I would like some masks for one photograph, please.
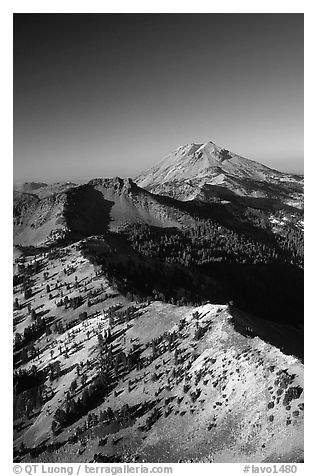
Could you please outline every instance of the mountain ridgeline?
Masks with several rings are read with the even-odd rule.
[[[303,318],[303,177],[280,172],[216,146],[212,141],[204,144],[191,144],[180,147],[157,165],[139,175],[135,180],[117,178],[96,178],[83,185],[68,182],[51,185],[31,183],[14,192],[14,244],[20,248],[32,246],[45,247],[60,246],[84,239],[82,247],[86,256],[104,267],[106,274],[117,282],[121,292],[136,299],[158,298],[169,303],[199,305],[206,301],[224,303],[233,300],[241,309],[270,320],[301,325]]]
[[[13,360],[14,461],[18,463],[113,462],[302,462],[304,398],[303,379],[303,177],[276,171],[207,142],[182,146],[158,164],[134,178],[95,178],[84,184],[69,182],[51,184],[32,182],[14,188]]]

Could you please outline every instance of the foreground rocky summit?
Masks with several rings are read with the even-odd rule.
[[[249,316],[230,306],[205,303],[201,306],[177,306],[156,301],[139,303],[127,300],[101,272],[83,257],[78,244],[35,257],[17,258],[15,267],[32,266],[32,295],[25,299],[21,285],[16,284],[15,295],[18,303],[14,312],[15,342],[15,460],[20,461],[66,462],[89,461],[124,461],[173,462],[189,460],[211,462],[295,462],[303,459],[303,367],[296,344],[299,331]],[[25,347],[29,334],[42,324],[44,333],[33,334],[33,345]],[[284,330],[288,342],[293,342],[293,348],[283,349]]]

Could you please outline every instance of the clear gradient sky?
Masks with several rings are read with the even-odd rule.
[[[301,14],[14,14],[14,179],[27,181],[36,180],[53,181],[113,176],[132,177],[155,163],[182,144],[212,141],[239,154],[283,171],[303,172],[303,26],[304,18]]]

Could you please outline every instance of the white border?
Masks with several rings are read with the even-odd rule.
[[[314,348],[316,344],[316,322],[317,318],[315,298],[316,292],[316,240],[317,236],[316,217],[317,202],[316,195],[317,172],[316,141],[316,78],[315,74],[316,56],[316,42],[317,17],[313,2],[305,1],[226,1],[208,2],[204,1],[186,2],[182,1],[136,2],[112,2],[91,0],[87,1],[48,1],[20,0],[2,3],[0,22],[2,70],[1,75],[1,108],[2,118],[0,131],[2,136],[1,159],[2,174],[0,190],[2,230],[1,237],[1,248],[3,252],[1,274],[1,303],[2,335],[1,352],[2,386],[1,399],[2,419],[1,444],[3,468],[3,474],[12,474],[12,322],[11,317],[12,295],[12,187],[13,177],[12,166],[13,162],[12,93],[12,13],[112,13],[119,12],[136,13],[140,12],[151,13],[305,13],[305,203],[305,387],[306,416],[305,421],[305,463],[298,466],[298,474],[310,475],[314,473],[316,421],[317,407],[315,386],[316,378],[316,368]],[[210,465],[206,464],[199,465],[199,471],[217,474],[242,474],[243,464],[223,464]],[[181,471],[190,475],[195,468],[191,465],[179,465],[176,474]]]

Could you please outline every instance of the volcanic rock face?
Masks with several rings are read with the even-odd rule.
[[[48,244],[61,239],[78,239],[91,235],[104,233],[108,230],[116,231],[129,225],[138,223],[161,227],[179,227],[185,223],[194,223],[193,218],[182,209],[182,204],[168,198],[155,195],[139,187],[130,179],[122,179],[118,177],[109,179],[93,179],[87,184],[68,188],[53,193],[41,196],[14,191],[14,243],[21,245],[33,245]]]
[[[36,195],[19,192],[14,192],[13,208],[14,224],[14,243],[22,245],[36,245],[53,242],[60,238],[64,237],[67,232],[67,225],[63,213],[66,201],[66,194],[51,195],[42,199]]]
[[[150,193],[138,186],[130,179],[122,179],[118,177],[110,179],[94,179],[88,183],[103,194],[104,199],[113,204],[110,213],[110,224],[109,226],[111,230],[117,230],[131,223],[144,223],[152,226],[165,227],[179,227],[187,221],[193,221],[189,215],[180,209],[180,204],[175,201]]]

